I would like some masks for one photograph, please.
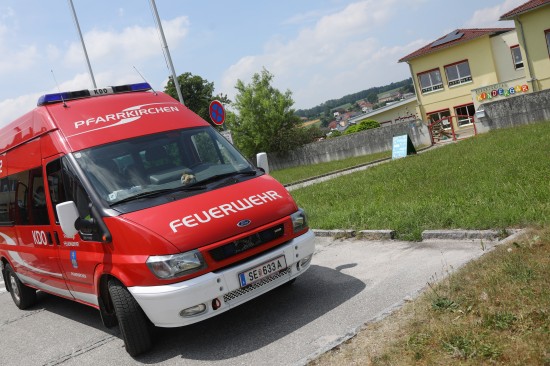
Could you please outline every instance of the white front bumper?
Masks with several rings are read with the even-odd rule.
[[[299,262],[303,259],[313,255],[315,235],[310,229],[308,232],[269,252],[253,259],[227,269],[209,273],[193,279],[174,284],[158,286],[137,286],[127,288],[131,293],[149,318],[157,327],[175,327],[189,325],[206,319],[222,313],[262,294],[302,274],[309,266],[311,261],[300,267]],[[282,255],[286,256],[287,270],[278,275],[241,289],[238,274]],[[200,304],[206,304],[206,311],[191,317],[183,317],[179,315],[180,311]],[[212,307],[212,302],[217,299],[221,305],[216,311]]]

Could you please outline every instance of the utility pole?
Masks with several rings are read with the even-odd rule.
[[[168,47],[163,30],[160,18],[159,17],[155,2],[155,0],[150,0],[152,10],[153,10],[158,29],[161,36],[163,47],[163,51],[165,54],[168,63],[171,70],[173,80],[178,96],[180,103],[184,104],[183,98],[175,70],[172,61]]]
[[[74,6],[72,0],[68,0],[70,6],[72,11],[74,21],[80,38],[84,53],[88,68],[94,88],[95,90],[97,87],[96,82],[93,73],[89,59],[86,48],[81,31],[79,24]]]

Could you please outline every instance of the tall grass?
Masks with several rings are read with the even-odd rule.
[[[516,227],[550,222],[550,122],[494,131],[418,155],[394,161],[360,172],[291,192],[299,204],[308,214],[311,227],[323,229],[396,229],[399,238],[406,240],[419,240],[422,230],[450,228],[479,229]]]
[[[385,152],[377,153],[340,160],[306,166],[301,166],[274,171],[269,174],[283,184],[287,184],[292,183],[309,178],[344,169],[386,158],[391,157],[391,151],[387,151]]]
[[[417,300],[404,306],[401,310],[379,323],[370,325],[353,339],[314,361],[310,365],[378,365],[382,366],[425,365],[550,365],[550,227],[534,231],[506,246],[500,246],[496,250],[452,273],[437,284],[430,284],[430,288]]]

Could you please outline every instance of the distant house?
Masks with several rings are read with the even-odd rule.
[[[373,104],[365,100],[360,100],[356,102],[357,104],[361,109],[363,113],[366,113],[373,110]]]
[[[400,88],[398,88],[382,93],[378,94],[378,103],[382,103],[401,99],[402,97],[402,93],[400,92]]]
[[[413,96],[396,102],[366,113],[360,115],[350,119],[349,122],[353,124],[364,119],[371,119],[379,122],[381,126],[394,124],[402,122],[416,122],[419,118],[416,110],[418,101],[414,94]]]

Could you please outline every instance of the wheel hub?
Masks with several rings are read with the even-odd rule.
[[[12,293],[15,299],[18,301],[20,300],[19,288],[16,281],[15,276],[12,274],[10,274],[10,285]]]

